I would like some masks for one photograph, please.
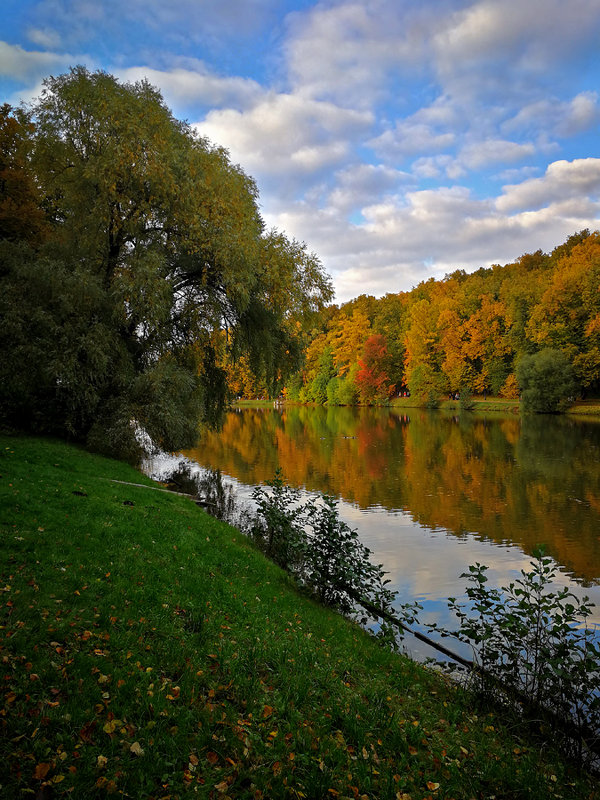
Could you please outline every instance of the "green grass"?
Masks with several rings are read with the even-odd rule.
[[[573,775],[561,760],[507,728],[502,718],[473,709],[459,689],[419,665],[388,652],[356,626],[298,593],[287,576],[262,556],[241,533],[207,516],[188,499],[152,490],[152,483],[130,467],[61,443],[42,439],[0,437],[0,658],[2,689],[0,700],[0,796],[8,798],[102,798],[109,794],[132,798],[339,798],[457,798],[597,798],[587,779]],[[148,489],[114,483],[110,479],[147,484]]]

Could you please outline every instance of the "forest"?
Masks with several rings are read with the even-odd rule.
[[[377,404],[408,392],[424,401],[462,392],[517,398],[521,390],[517,368],[524,358],[549,350],[563,372],[570,368],[574,379],[572,390],[583,396],[596,394],[600,387],[600,233],[584,230],[574,234],[548,254],[539,251],[521,256],[514,263],[483,268],[469,274],[459,269],[439,280],[429,279],[407,292],[389,293],[379,299],[365,294],[340,306],[330,305],[313,318],[313,326],[305,332],[304,364],[283,387],[283,395],[295,401],[334,405]],[[245,358],[234,362],[225,360],[230,388],[237,397],[269,396],[271,388],[255,380]]]

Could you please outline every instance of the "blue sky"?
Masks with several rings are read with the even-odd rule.
[[[3,0],[0,33],[0,100],[16,104],[38,96],[44,76],[60,74],[75,64],[109,71],[125,81],[146,78],[159,88],[176,116],[186,119],[231,155],[258,184],[262,214],[268,226],[281,229],[316,252],[334,281],[338,303],[364,293],[377,295],[409,289],[421,281],[453,271],[509,262],[526,252],[551,249],[577,230],[600,228],[600,0],[324,0],[12,0]]]

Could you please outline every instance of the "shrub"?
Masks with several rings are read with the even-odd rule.
[[[468,388],[461,388],[459,395],[459,406],[461,411],[472,411],[475,406],[475,402],[472,397],[471,390]]]
[[[596,630],[585,625],[593,607],[586,596],[580,600],[566,588],[552,590],[551,586],[557,572],[552,560],[540,549],[535,551],[531,572],[522,571],[519,579],[500,589],[487,587],[486,565],[472,565],[462,577],[468,577],[470,584],[466,593],[471,605],[467,607],[449,597],[449,606],[459,619],[459,630],[443,632],[470,644],[474,649],[476,688],[481,692],[503,697],[519,704],[523,703],[553,722],[555,730],[569,734],[565,739],[567,746],[581,761],[585,759],[589,744],[596,747],[600,741],[600,649]]]
[[[290,487],[283,481],[281,470],[277,469],[274,479],[265,483],[271,491],[262,486],[258,486],[253,490],[252,497],[257,506],[257,513],[250,526],[249,533],[266,555],[286,570],[293,571],[303,563],[305,544],[305,535],[302,524],[305,508],[299,504],[300,492]]]

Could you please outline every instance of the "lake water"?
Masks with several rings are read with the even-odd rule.
[[[280,467],[286,482],[309,493],[326,493],[339,499],[340,516],[355,529],[373,553],[373,559],[384,566],[400,601],[417,600],[423,605],[420,620],[453,627],[447,597],[463,597],[466,583],[459,575],[476,562],[488,565],[489,585],[502,586],[517,578],[521,569],[528,568],[534,548],[542,542],[558,566],[557,584],[571,587],[578,596],[588,595],[596,605],[592,621],[600,625],[600,423],[567,417],[451,415],[417,409],[406,412],[393,409],[286,407],[269,409],[238,408],[228,414],[221,432],[206,432],[197,448],[182,455],[200,469],[219,469],[242,501],[249,501],[253,486],[271,479]],[[179,454],[147,463],[146,471],[158,478],[183,458]],[[415,657],[431,657],[437,654],[414,640],[407,640],[407,648]],[[469,656],[463,647],[451,645],[457,652]]]

